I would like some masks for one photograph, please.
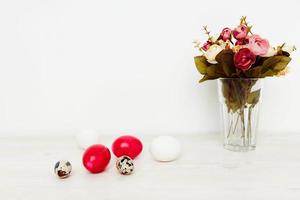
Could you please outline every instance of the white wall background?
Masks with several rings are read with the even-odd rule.
[[[285,0],[281,2],[252,0],[242,3],[238,1],[204,1],[196,0],[174,1],[150,0],[152,1],[132,0],[94,0],[13,0],[7,1],[1,0],[0,5],[0,130],[2,134],[17,132],[27,133],[68,132],[85,128],[97,129],[106,133],[119,133],[123,131],[144,134],[158,133],[177,134],[217,132],[219,128],[219,114],[215,80],[201,85],[196,82],[201,78],[194,67],[193,58],[195,52],[191,44],[194,39],[206,39],[201,30],[202,25],[208,25],[211,30],[217,33],[225,26],[233,27],[238,24],[241,16],[246,15],[254,26],[253,31],[269,39],[273,44],[290,43],[300,47],[300,28],[297,22],[300,18],[300,1]],[[291,73],[283,78],[267,79],[265,86],[264,101],[261,119],[261,130],[267,132],[277,132],[281,134],[300,131],[299,114],[300,97],[299,92],[300,81],[299,76],[300,70],[299,51],[293,54],[294,60],[290,63]]]

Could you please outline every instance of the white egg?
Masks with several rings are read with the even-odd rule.
[[[150,152],[155,160],[165,162],[176,160],[179,156],[181,152],[181,145],[179,141],[174,137],[170,136],[160,136],[153,139],[153,140],[150,146]]]
[[[94,144],[98,144],[100,141],[100,137],[98,133],[94,130],[82,130],[76,135],[76,139],[77,143],[80,148],[85,149]]]

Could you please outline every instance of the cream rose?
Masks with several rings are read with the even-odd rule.
[[[230,45],[229,41],[224,42],[223,40],[219,40],[218,43],[220,47],[221,45],[222,49],[226,49],[226,47],[230,46]]]
[[[277,48],[271,47],[270,46],[267,52],[263,57],[271,57],[277,54]]]
[[[217,42],[217,41],[219,37],[218,35],[214,35],[210,37],[210,41],[213,43]]]
[[[215,59],[216,55],[222,51],[223,49],[222,47],[216,44],[214,44],[210,46],[208,50],[204,53],[204,55],[209,63],[213,64],[217,64],[217,61]]]
[[[292,45],[284,44],[282,48],[282,51],[284,51],[290,54],[296,49],[294,45]]]

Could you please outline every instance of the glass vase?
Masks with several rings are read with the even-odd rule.
[[[259,109],[261,102],[261,97],[263,80],[259,79],[251,78],[252,79],[244,78],[222,78],[218,80],[218,94],[220,103],[221,113],[221,125],[223,141],[224,148],[233,151],[248,151],[256,149],[256,144],[258,131],[259,113]]]

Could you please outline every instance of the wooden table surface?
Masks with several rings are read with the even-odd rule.
[[[153,199],[161,199],[184,200],[188,199],[245,200],[256,200],[260,199],[267,200],[277,200],[300,199],[300,134],[274,134],[261,136],[256,151],[244,153],[231,152],[223,149],[218,134],[200,134],[198,135],[184,135],[178,136],[183,146],[183,151],[179,160],[167,163],[156,162],[152,159],[148,149],[150,141],[155,136],[141,136],[144,146],[144,151],[135,161],[135,173],[129,176],[121,176],[114,167],[115,158],[113,157],[106,171],[99,174],[90,174],[83,167],[81,163],[82,151],[77,146],[73,136],[0,136],[0,199],[7,200],[48,200],[95,199],[99,200],[122,199],[137,199],[142,200]],[[55,162],[61,159],[67,159],[73,164],[73,172],[70,178],[61,180],[54,176],[53,169]],[[114,136],[102,136],[103,145],[111,146]]]

